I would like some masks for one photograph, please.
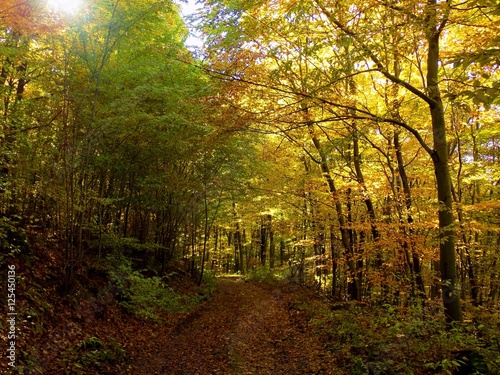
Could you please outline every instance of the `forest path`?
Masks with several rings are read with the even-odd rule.
[[[302,288],[284,284],[275,286],[253,282],[246,282],[240,279],[227,279],[221,278],[214,298],[203,305],[186,319],[175,326],[167,337],[157,338],[159,345],[155,349],[156,353],[143,368],[144,374],[177,374],[181,375],[224,374],[256,374],[261,375],[274,374],[341,374],[334,367],[333,359],[329,356],[319,338],[308,324],[308,320],[303,310],[293,308],[299,304],[308,304],[315,297],[311,292]],[[142,373],[140,368],[135,368],[135,374]]]

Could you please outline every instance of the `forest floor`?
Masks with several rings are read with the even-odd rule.
[[[474,320],[459,329],[447,333],[440,311],[433,316],[430,311],[412,306],[373,305],[359,302],[333,302],[309,288],[295,284],[289,279],[248,277],[210,277],[199,287],[181,267],[168,270],[168,288],[187,301],[185,308],[159,311],[148,316],[138,316],[141,307],[154,300],[153,280],[128,271],[121,284],[110,276],[110,266],[81,268],[73,291],[68,294],[61,291],[63,275],[57,247],[37,246],[31,257],[19,257],[8,261],[16,268],[16,367],[10,369],[5,354],[0,355],[0,374],[116,375],[121,374],[137,375],[272,374],[302,375],[309,374],[368,374],[391,375],[407,374],[420,375],[450,373],[457,367],[456,357],[462,360],[462,352],[478,353],[491,369],[461,373],[500,375],[499,311],[476,313]],[[0,320],[0,349],[7,348],[7,319]],[[132,285],[141,286],[135,299],[131,299]],[[162,303],[168,302],[172,295],[156,294]],[[1,276],[7,274],[6,269],[0,267]]]
[[[202,305],[194,312],[168,330],[163,337],[150,338],[142,351],[132,357],[126,373],[135,374],[183,374],[187,375],[210,374],[343,374],[341,370],[336,370],[334,358],[325,351],[319,335],[315,334],[305,311],[293,307],[302,304],[321,303],[320,299],[309,290],[288,284],[273,285],[256,282],[247,282],[238,278],[220,278],[214,298]]]
[[[36,250],[31,261],[44,266],[34,268],[22,258],[13,260],[18,278],[16,307],[18,314],[16,325],[16,368],[9,368],[5,354],[0,357],[0,374],[68,374],[72,375],[91,374],[107,375],[118,374],[144,375],[251,374],[344,374],[342,370],[336,368],[334,356],[325,347],[324,337],[312,323],[314,312],[328,308],[326,301],[313,290],[285,281],[266,282],[245,280],[240,277],[218,277],[211,292],[197,286],[188,275],[178,269],[175,276],[170,279],[170,286],[183,295],[205,299],[183,312],[160,312],[156,319],[140,318],[128,311],[118,299],[102,292],[109,289],[109,277],[103,269],[91,269],[80,272],[78,284],[70,295],[61,293],[61,274],[55,250],[42,247]],[[7,342],[6,325],[0,321],[0,341]]]

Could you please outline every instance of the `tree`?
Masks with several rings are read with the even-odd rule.
[[[186,235],[183,230],[191,225],[196,251],[201,238],[203,251],[196,255],[196,276],[201,279],[209,250],[212,226],[227,191],[238,188],[242,165],[236,155],[250,154],[251,144],[225,133],[214,120],[211,104],[217,94],[203,73],[192,65],[192,57],[183,45],[187,32],[176,6],[167,1],[98,1],[87,5],[82,13],[73,15],[71,24],[36,3],[12,2],[12,7],[2,11],[0,21],[6,26],[0,46],[2,53],[2,110],[1,136],[2,176],[0,213],[27,218],[25,224],[54,233],[64,250],[65,292],[71,292],[80,266],[87,262],[101,262],[109,253],[118,251],[135,258],[142,268],[149,268],[154,272],[165,273],[170,261],[181,257],[179,244]],[[31,21],[37,17],[43,17],[42,27]]]
[[[319,135],[326,137],[327,146],[331,142],[325,125],[338,121],[348,126],[354,145],[359,151],[359,139],[375,145],[368,132],[360,133],[358,123],[394,127],[395,156],[397,175],[401,178],[406,211],[411,212],[411,194],[402,154],[401,131],[409,132],[429,156],[433,166],[436,184],[438,228],[442,298],[448,322],[462,320],[456,268],[456,228],[449,159],[449,115],[443,103],[443,89],[446,99],[452,97],[442,78],[444,73],[463,72],[462,83],[479,55],[456,51],[450,41],[473,35],[497,13],[488,10],[484,15],[472,4],[469,8],[464,4],[407,1],[400,4],[327,2],[318,0],[314,2],[248,2],[206,3],[208,10],[203,25],[207,38],[207,56],[212,63],[208,69],[212,75],[228,81],[228,86],[238,90],[238,96],[227,97],[230,102],[262,129],[281,132],[291,144],[303,145],[304,135],[309,134],[317,156],[306,150],[319,167],[333,197],[340,197],[329,164],[331,157]],[[477,90],[460,91],[455,89],[453,95],[473,96],[476,103],[486,103],[496,85],[486,86],[494,59],[482,60],[485,86],[480,88],[481,82],[473,83]],[[348,233],[352,224],[342,224],[350,217],[341,209],[342,201],[335,204],[344,249],[351,249]],[[406,258],[421,294],[424,290],[419,257],[414,250]],[[365,199],[373,237],[378,237],[373,202]],[[358,165],[354,165],[356,178],[363,189],[363,174]],[[410,213],[405,220],[410,229],[415,224]],[[474,20],[463,32],[464,20]],[[492,40],[491,36],[482,40],[486,46]],[[351,94],[350,87],[357,87],[359,93]],[[428,128],[432,136],[432,146],[428,140]],[[421,110],[422,102],[426,107],[427,114]],[[352,265],[351,278],[357,273]],[[360,153],[355,151],[357,161]]]

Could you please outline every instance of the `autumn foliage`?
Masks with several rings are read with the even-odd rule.
[[[42,1],[2,0],[0,9],[0,265],[2,270],[11,262],[36,268],[28,278],[38,285],[25,297],[23,309],[35,302],[37,313],[51,308],[43,304],[44,277],[57,279],[47,287],[57,306],[87,290],[92,320],[102,302],[125,324],[137,324],[132,318],[157,320],[164,313],[186,314],[213,294],[202,290],[219,275],[234,274],[273,282],[281,278],[316,290],[345,313],[364,315],[363,307],[375,309],[391,321],[358,322],[345,330],[373,329],[377,334],[360,338],[374,345],[376,335],[390,327],[395,341],[412,342],[411,329],[433,341],[432,326],[451,336],[457,322],[474,322],[473,335],[483,332],[477,319],[490,319],[499,306],[500,292],[498,250],[500,244],[499,7],[494,1],[301,1],[205,1],[191,20],[204,37],[204,47],[192,52],[184,46],[189,31],[177,5],[169,1],[87,1],[76,14],[62,15]],[[124,349],[102,340],[71,336],[69,359],[76,363],[81,353],[94,366],[93,350],[105,351],[120,368]],[[351,332],[327,332],[346,316],[324,313],[315,326],[326,337],[353,339]],[[460,367],[442,361],[469,333],[459,331],[432,362],[439,371]],[[341,351],[353,364],[358,349],[365,362],[376,362],[361,344],[344,349],[330,342],[332,351]],[[239,323],[251,342],[248,316]],[[101,287],[85,288],[94,273]],[[235,358],[232,370],[249,370]],[[272,337],[274,345],[299,350]],[[174,273],[184,280],[173,289]],[[31,330],[33,340],[44,332]],[[289,334],[290,325],[276,328]],[[407,322],[420,320],[418,328]]]

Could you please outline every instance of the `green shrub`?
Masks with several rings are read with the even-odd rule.
[[[4,216],[0,216],[0,265],[10,257],[14,257],[18,254],[30,251],[30,247],[26,233],[24,229],[20,227],[15,217],[13,218]]]
[[[79,349],[88,350],[98,350],[103,349],[104,345],[100,339],[96,337],[93,336],[83,341],[77,345],[78,350]]]
[[[189,310],[203,298],[199,296],[195,297],[184,295],[167,286],[162,278],[156,276],[150,277],[143,276],[140,272],[132,270],[131,263],[126,257],[110,257],[110,277],[113,288],[119,294],[120,304],[130,312],[139,317],[155,320],[159,319],[159,312],[185,312]]]
[[[407,307],[401,310],[394,306],[371,306],[354,302],[333,305],[330,310],[305,304],[294,306],[298,309],[306,310],[311,317],[310,323],[324,339],[326,349],[338,359],[338,365],[350,374],[372,373],[377,374],[451,374],[461,370],[469,362],[468,368],[473,367],[476,374],[488,374],[496,374],[500,373],[497,361],[500,356],[499,344],[495,337],[494,323],[489,325],[476,322],[468,322],[457,326],[449,330],[442,315],[422,315],[422,308]],[[464,359],[464,352],[469,358]]]
[[[256,267],[246,274],[244,277],[247,280],[257,281],[271,283],[287,279],[288,277],[288,269],[271,269],[267,267]]]
[[[106,373],[105,369],[117,363],[122,362],[125,358],[125,351],[117,342],[104,342],[99,338],[94,336],[86,339],[74,346],[66,350],[63,354],[63,361],[75,369],[75,373],[81,373],[77,371],[77,369],[87,373],[91,370],[96,371],[99,373]]]
[[[203,275],[203,281],[202,285],[204,292],[205,295],[209,297],[213,296],[217,288],[217,278],[215,272],[206,269]]]

